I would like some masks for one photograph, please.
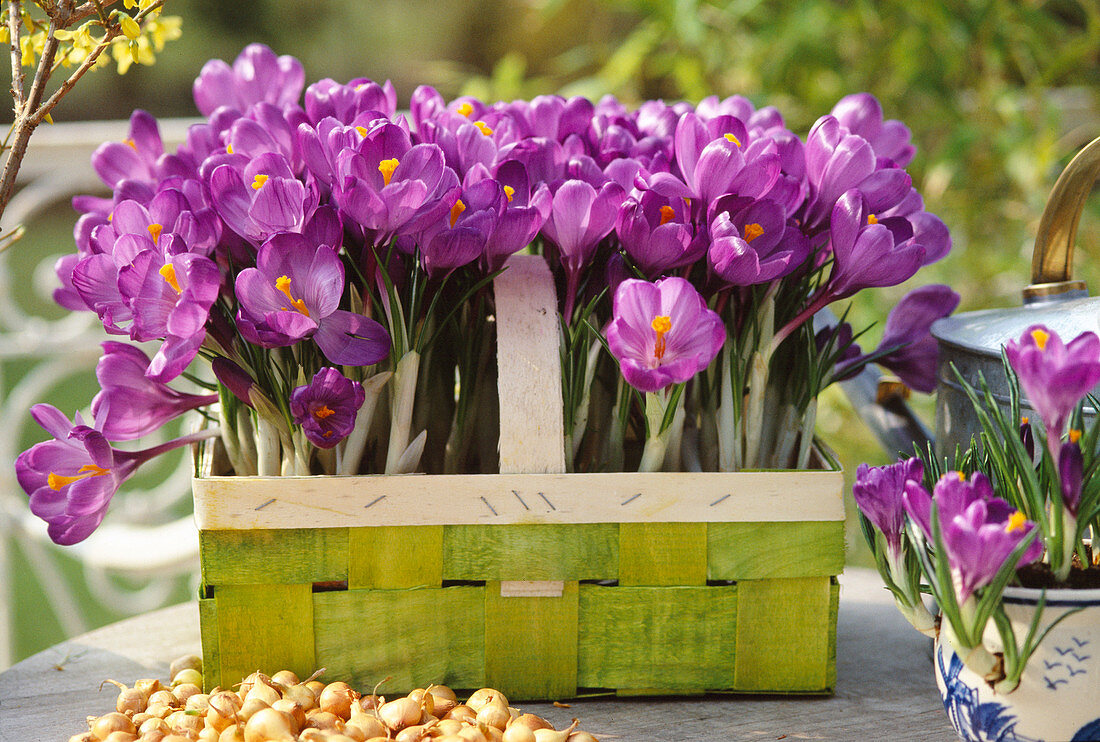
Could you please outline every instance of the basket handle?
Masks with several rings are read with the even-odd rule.
[[[564,429],[559,339],[560,333],[555,286],[551,272],[543,257],[535,255],[513,255],[506,261],[506,268],[494,281],[497,339],[498,387],[500,414],[499,456],[501,473],[565,473]]]
[[[1041,218],[1034,248],[1032,264],[1032,282],[1023,292],[1025,301],[1075,290],[1085,290],[1085,282],[1072,279],[1073,252],[1079,222],[1087,199],[1100,174],[1100,138],[1096,138],[1084,147],[1071,161],[1055,183]]]

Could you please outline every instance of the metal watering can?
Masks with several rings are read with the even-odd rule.
[[[977,386],[982,375],[999,403],[1008,409],[1009,391],[1001,357],[1001,347],[1011,339],[1018,339],[1028,326],[1041,323],[1052,329],[1067,341],[1085,331],[1100,332],[1100,298],[1090,298],[1084,282],[1072,279],[1072,260],[1078,224],[1087,199],[1100,173],[1100,137],[1083,148],[1068,165],[1056,182],[1041,218],[1033,252],[1031,284],[1023,288],[1023,307],[967,312],[939,320],[930,328],[939,345],[940,357],[937,374],[936,447],[940,455],[954,451],[957,444],[964,449],[981,428],[970,402],[952,370],[952,363],[971,386]],[[1031,409],[1026,399],[1021,401],[1022,408]],[[1086,415],[1092,418],[1097,412],[1086,410]]]
[[[1031,284],[1024,288],[1022,307],[973,311],[937,320],[930,328],[939,345],[940,357],[937,375],[935,443],[938,455],[950,454],[958,444],[964,451],[981,427],[970,402],[954,374],[952,364],[967,382],[976,388],[982,375],[999,402],[1008,410],[1009,400],[1008,383],[1002,366],[1001,347],[1011,339],[1018,339],[1026,328],[1035,324],[1047,325],[1067,341],[1085,331],[1100,332],[1100,298],[1089,298],[1084,281],[1072,279],[1072,259],[1078,224],[1087,199],[1100,174],[1100,137],[1083,147],[1058,178],[1041,218],[1033,254]],[[912,453],[914,445],[924,450],[933,436],[905,403],[896,386],[883,379],[877,369],[870,367],[854,379],[842,383],[842,387],[865,423],[890,453]],[[1094,417],[1097,411],[1086,408],[1086,417]],[[1031,409],[1026,399],[1021,401],[1022,409]]]

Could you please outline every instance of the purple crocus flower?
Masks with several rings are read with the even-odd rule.
[[[376,112],[388,118],[392,118],[396,111],[396,92],[389,79],[380,85],[367,78],[358,78],[351,80],[346,84],[340,84],[329,78],[325,78],[309,86],[305,91],[304,104],[305,111],[311,122],[316,124],[326,117],[331,117],[346,125],[357,124],[360,116],[367,113]]]
[[[633,279],[624,280],[615,291],[612,318],[606,329],[606,337],[612,353],[618,361],[625,380],[634,387],[644,392],[655,392],[672,384],[685,382],[710,364],[721,348],[726,336],[725,327],[718,314],[708,308],[699,293],[687,280],[677,277],[667,277],[654,283]]]
[[[865,288],[893,286],[903,282],[915,274],[922,265],[925,253],[924,247],[912,241],[912,234],[904,220],[879,221],[869,210],[863,192],[854,189],[844,193],[837,201],[832,211],[831,227],[831,246],[835,261],[827,289],[832,301],[848,297]]]
[[[564,317],[571,317],[580,276],[591,260],[599,242],[613,230],[624,195],[623,190],[616,183],[608,182],[597,191],[591,184],[580,180],[568,180],[555,190],[550,214],[543,227],[544,236],[557,246],[566,274],[566,296]]]
[[[234,164],[222,164],[215,168],[210,175],[210,189],[214,207],[230,229],[256,246],[278,232],[301,232],[319,204],[319,195],[315,187],[310,187],[296,178],[289,163],[283,155],[270,152],[250,160],[242,155],[234,155]]]
[[[714,273],[728,285],[745,286],[769,282],[789,274],[801,265],[810,254],[810,244],[798,228],[785,222],[783,207],[768,199],[752,201],[736,199],[740,203],[749,202],[735,211],[722,210],[710,223],[710,246],[708,250],[708,262]]]
[[[655,277],[669,270],[692,264],[701,258],[706,249],[706,233],[702,231],[697,232],[691,220],[690,210],[682,199],[664,197],[651,190],[645,190],[637,198],[633,197],[624,202],[616,221],[616,232],[625,251],[646,276]]]
[[[454,171],[445,165],[443,151],[434,144],[410,145],[409,134],[396,125],[384,124],[369,132],[356,149],[346,149],[337,156],[333,189],[333,200],[341,211],[365,230],[370,241],[377,246],[385,244],[394,236],[417,231],[447,213],[454,205],[460,191],[458,178]]]
[[[156,119],[144,110],[135,110],[132,114],[127,138],[122,142],[107,142],[97,148],[91,158],[92,165],[100,179],[113,191],[126,181],[133,180],[155,187],[163,173],[159,163],[165,151]]]
[[[905,519],[905,509],[902,500],[907,481],[919,483],[923,480],[923,464],[919,458],[912,457],[887,466],[871,467],[865,463],[858,466],[852,495],[860,510],[884,536],[891,558],[896,560],[901,551]]]
[[[931,537],[931,502],[935,501],[940,525],[941,535],[959,603],[965,602],[978,590],[990,583],[1015,548],[1036,530],[1037,526],[1004,500],[993,496],[991,483],[982,473],[976,473],[968,480],[959,472],[949,472],[940,478],[931,497],[917,482],[907,482],[903,502],[906,510],[920,526],[927,536]],[[1034,539],[1016,566],[1024,566],[1035,561],[1042,555],[1043,547],[1040,539]]]
[[[292,56],[278,56],[264,44],[249,44],[238,56],[231,67],[222,60],[210,60],[203,67],[193,86],[193,96],[197,107],[203,115],[210,116],[220,107],[229,107],[243,114],[255,103],[265,102],[273,104],[281,108],[296,105],[302,92],[305,78],[302,64]]]
[[[301,426],[308,440],[319,448],[332,448],[347,436],[354,427],[357,414],[365,399],[365,393],[360,383],[346,378],[336,368],[326,367],[317,372],[309,384],[295,388],[290,396],[290,408],[294,423]]]
[[[303,236],[291,232],[273,235],[259,250],[256,267],[243,270],[236,279],[236,295],[240,305],[237,320],[238,327],[244,339],[265,347],[288,346],[311,336],[331,363],[341,365],[365,366],[376,363],[389,355],[390,337],[379,323],[362,315],[338,309],[344,286],[344,267],[334,248],[324,245],[316,247]]]
[[[915,155],[915,148],[911,143],[911,132],[902,122],[895,120],[883,121],[883,111],[878,99],[868,93],[856,93],[844,97],[832,109],[831,114],[837,121],[851,132],[865,139],[872,147],[877,157],[889,159],[899,167],[906,167]]]
[[[421,263],[431,278],[448,274],[457,268],[478,260],[484,253],[486,243],[504,212],[507,201],[505,191],[496,180],[486,179],[466,186],[448,214],[414,236],[408,235],[398,240],[398,245],[408,253],[418,249]]]
[[[928,285],[913,290],[906,294],[890,312],[886,320],[884,334],[878,350],[897,348],[878,359],[878,363],[894,372],[909,388],[930,394],[936,388],[936,373],[939,357],[938,344],[930,332],[931,323],[950,314],[958,305],[961,297],[946,285]]]
[[[69,545],[82,541],[96,529],[102,520],[113,496],[121,485],[141,464],[159,454],[210,437],[214,432],[204,431],[177,439],[143,451],[122,451],[112,448],[101,431],[101,419],[93,426],[85,425],[78,412],[72,421],[51,405],[39,404],[30,409],[32,416],[54,439],[34,445],[17,457],[15,464],[18,483],[30,497],[30,511],[48,523],[48,534],[55,543]]]
[[[506,201],[505,207],[485,245],[483,256],[483,266],[488,273],[500,269],[508,257],[530,244],[548,218],[552,205],[552,196],[549,189],[544,183],[532,184],[525,168],[519,161],[510,160],[501,164],[497,169],[495,179],[503,190]],[[468,184],[473,182],[478,177],[488,178],[488,172],[475,169],[466,175]]]
[[[251,398],[251,391],[255,384],[254,379],[242,368],[237,363],[219,355],[211,360],[211,369],[219,382],[241,401],[250,407],[254,407]]]
[[[1095,333],[1085,332],[1065,344],[1057,333],[1042,325],[1035,325],[1026,329],[1018,340],[1009,340],[1005,348],[1008,361],[1016,373],[1028,400],[1043,422],[1052,456],[1058,456],[1056,447],[1071,413],[1079,401],[1100,382],[1100,340]]]
[[[880,167],[871,144],[846,128],[833,116],[825,116],[817,121],[808,135],[805,150],[807,179],[811,187],[813,195],[803,220],[806,228],[812,231],[824,224],[837,201],[844,193],[858,187],[868,203],[869,213],[878,214],[898,205],[911,189],[911,177],[903,170],[894,166]]]
[[[103,344],[104,354],[97,364],[96,375],[102,390],[92,399],[91,411],[96,420],[101,420],[100,431],[107,440],[131,440],[148,434],[187,411],[217,402],[217,395],[197,395],[180,392],[146,376],[150,361],[146,354],[134,346],[108,341]]]
[[[1058,469],[1064,506],[1073,516],[1077,516],[1082,491],[1084,462],[1080,444],[1080,431],[1070,430],[1069,440],[1062,444],[1059,452]]]
[[[118,271],[118,290],[132,312],[133,322],[129,333],[131,338],[140,342],[163,338],[163,343],[152,360],[146,373],[149,378],[161,382],[171,381],[182,373],[194,358],[205,337],[205,326],[210,309],[217,297],[221,286],[221,274],[215,262],[203,256],[187,253],[165,257],[154,250],[142,250],[132,262]]]

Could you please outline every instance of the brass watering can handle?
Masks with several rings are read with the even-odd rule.
[[[1100,174],[1100,137],[1084,147],[1072,160],[1055,183],[1041,218],[1034,248],[1032,266],[1032,284],[1024,289],[1024,301],[1086,288],[1084,282],[1071,279],[1074,245],[1079,221],[1087,199]]]

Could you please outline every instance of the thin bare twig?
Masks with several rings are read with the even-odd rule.
[[[102,10],[115,4],[120,0],[100,0],[100,2],[86,2],[75,9],[69,17],[70,24],[74,24],[79,23],[89,17],[95,15],[102,15]]]
[[[10,0],[9,5],[9,16],[8,21],[10,41],[10,48],[12,71],[12,91],[14,106],[13,111],[16,118],[20,116],[25,99],[25,81],[22,66],[21,34],[22,30],[22,0]]]

